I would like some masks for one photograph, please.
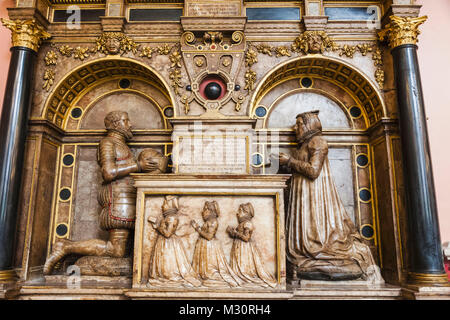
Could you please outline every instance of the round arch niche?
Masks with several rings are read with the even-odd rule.
[[[104,124],[100,123],[108,111],[117,110],[128,111],[136,129],[159,130],[169,128],[168,118],[164,115],[164,110],[172,105],[173,98],[168,86],[161,76],[150,67],[132,59],[117,57],[112,58],[104,58],[92,61],[78,67],[65,76],[57,85],[47,100],[41,116],[61,129],[67,131],[104,130]],[[86,117],[97,113],[97,123],[91,123]]]
[[[277,99],[270,108],[270,110],[264,125],[267,129],[291,129],[295,124],[297,115],[303,112],[315,110],[319,110],[319,116],[324,130],[333,129],[331,130],[340,129],[347,130],[353,128],[352,118],[344,111],[345,107],[339,105],[338,101],[316,91],[297,89],[291,91]]]
[[[288,95],[300,88],[305,92],[309,91],[324,96],[337,103],[350,120],[352,129],[364,131],[386,116],[386,109],[380,93],[373,82],[359,70],[340,59],[323,56],[303,56],[286,61],[275,68],[260,81],[251,99],[249,116],[257,119],[257,128],[267,128],[267,119],[276,107],[280,97]],[[313,106],[305,106],[305,111],[310,109],[318,109]]]

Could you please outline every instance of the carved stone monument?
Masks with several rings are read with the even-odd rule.
[[[55,243],[53,250],[46,262],[44,268],[44,274],[48,275],[52,273],[54,266],[67,255],[72,254],[84,256],[76,264],[81,268],[81,274],[110,276],[129,275],[131,270],[131,258],[125,258],[127,254],[127,245],[131,237],[134,226],[136,210],[136,191],[133,185],[133,180],[128,174],[135,172],[165,172],[167,163],[159,153],[153,150],[143,150],[137,162],[125,141],[132,138],[131,124],[127,112],[113,111],[106,116],[104,121],[107,132],[107,136],[101,140],[98,149],[98,161],[104,182],[101,187],[98,196],[98,201],[102,208],[99,218],[101,228],[110,232],[108,241],[97,239],[75,242],[67,240],[61,240]]]
[[[318,116],[318,110],[299,114],[294,128],[299,148],[290,156],[281,152],[279,158],[280,164],[285,166],[292,171],[293,177],[291,183],[287,219],[287,257],[293,281],[298,278],[320,280],[347,280],[356,279],[361,277],[374,283],[383,283],[378,267],[373,258],[369,247],[364,244],[353,223],[349,217],[341,201],[332,176],[328,156],[328,146],[326,141],[322,136],[322,126]]]

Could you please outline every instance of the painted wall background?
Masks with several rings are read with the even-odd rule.
[[[417,0],[417,4],[422,4],[421,15],[428,15],[429,19],[421,28],[422,33],[419,37],[419,57],[425,100],[426,112],[428,119],[428,127],[430,139],[432,161],[433,167],[438,205],[441,235],[442,241],[450,241],[450,185],[450,149],[449,145],[450,137],[450,88],[448,78],[450,74],[450,42],[447,37],[450,32],[450,0]],[[0,111],[2,107],[10,56],[10,31],[3,27],[0,28]],[[14,0],[0,0],[0,17],[8,18],[6,8],[14,6]]]

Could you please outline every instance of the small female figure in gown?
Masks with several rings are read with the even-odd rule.
[[[240,204],[237,214],[237,217],[239,224],[237,228],[228,227],[227,231],[230,237],[234,238],[230,256],[231,256],[230,265],[234,272],[248,285],[255,285],[265,287],[276,287],[277,284],[274,278],[265,271],[260,252],[256,244],[252,238],[254,227],[251,221],[254,216],[254,209],[251,203]]]
[[[201,286],[201,282],[188,260],[185,249],[181,240],[175,233],[179,224],[179,220],[177,216],[178,210],[177,202],[170,196],[166,198],[162,207],[163,213],[162,218],[149,220],[154,228],[158,233],[152,253],[150,262],[148,286],[171,287],[177,287],[181,286],[190,287],[196,287]]]
[[[328,156],[328,143],[322,136],[322,127],[318,116],[319,110],[298,114],[294,128],[298,146],[291,156],[280,152],[279,157],[280,165],[286,165],[292,172],[289,205],[286,221],[287,235],[287,258],[294,280],[296,277],[319,280],[349,280],[361,277],[374,283],[380,283],[384,282],[374,260],[369,247],[362,240],[353,222],[348,215],[337,191],[331,172]]]
[[[204,206],[202,213],[204,223],[201,228],[194,219],[191,222],[192,227],[200,234],[195,246],[192,265],[194,270],[198,273],[202,281],[202,284],[209,287],[214,286],[218,287],[222,286],[239,287],[242,282],[234,273],[228,263],[220,243],[216,237],[216,233],[219,225],[218,223],[219,209],[216,201],[207,201]]]

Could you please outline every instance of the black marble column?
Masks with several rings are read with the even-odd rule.
[[[394,70],[396,81],[403,157],[407,207],[408,233],[408,250],[410,281],[415,282],[420,281],[429,282],[445,282],[445,278],[440,276],[445,275],[436,202],[427,128],[420,74],[417,56],[417,46],[413,44],[405,44],[397,47],[392,50],[394,61]]]
[[[0,270],[10,270],[13,266],[13,251],[18,211],[18,204],[20,192],[21,178],[23,169],[25,142],[27,130],[27,123],[30,110],[33,78],[36,56],[36,52],[28,48],[15,46],[11,48],[11,58],[1,116],[0,129]]]

